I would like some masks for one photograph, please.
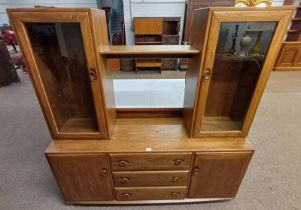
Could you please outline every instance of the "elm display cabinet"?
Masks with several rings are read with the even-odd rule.
[[[179,203],[224,200],[234,198],[238,190],[254,151],[247,139],[249,129],[271,70],[292,13],[292,7],[279,7],[275,8],[208,8],[194,11],[191,45],[167,45],[109,46],[107,42],[107,32],[104,12],[90,9],[39,8],[33,9],[8,9],[8,13],[27,63],[35,90],[51,133],[53,141],[45,151],[50,167],[67,202],[77,204],[126,204]],[[110,69],[107,64],[110,58],[144,58],[190,58],[186,79],[184,109],[134,109],[116,110]]]

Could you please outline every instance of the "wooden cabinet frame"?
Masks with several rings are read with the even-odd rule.
[[[87,9],[60,9],[56,8],[22,9],[9,9],[8,13],[29,68],[32,81],[51,133],[54,140],[45,151],[48,161],[67,202],[81,204],[139,204],[162,203],[179,203],[224,200],[235,197],[254,150],[246,139],[249,129],[280,46],[292,12],[292,7],[277,7],[273,8],[208,8],[195,11],[191,34],[191,45],[109,46],[104,12]],[[87,60],[88,69],[95,68],[97,78],[91,84],[98,123],[101,129],[99,133],[62,133],[58,130],[34,56],[24,24],[25,22],[66,23],[79,23]],[[210,83],[210,78],[205,82],[204,77],[207,69],[212,69],[221,24],[225,22],[251,22],[269,21],[278,22],[260,73],[257,82],[252,84],[255,89],[240,131],[224,131],[200,132]],[[116,120],[116,109],[111,74],[108,64],[110,58],[191,58],[186,76],[184,109],[120,109]],[[144,178],[153,174],[157,175],[147,180]]]

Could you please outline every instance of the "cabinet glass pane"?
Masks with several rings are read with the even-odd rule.
[[[80,132],[98,132],[98,127],[90,82],[88,74],[87,64],[80,27],[80,23],[27,23],[25,25],[30,40],[38,70],[40,74],[59,132],[69,133]]]
[[[220,29],[214,62],[209,87],[204,116],[201,128],[202,131],[227,131],[240,130],[246,115],[248,109],[260,74],[264,63],[267,52],[277,24],[276,22],[243,22],[241,23],[222,23]]]

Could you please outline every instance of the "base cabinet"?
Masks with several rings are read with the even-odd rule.
[[[59,155],[47,155],[47,158],[52,170],[66,201],[70,202],[83,201],[104,201],[113,200],[113,194],[111,185],[110,174],[108,169],[108,165],[106,155],[102,154],[90,155],[86,154],[80,155],[75,154],[65,155]]]
[[[162,202],[170,200],[174,200],[186,202],[185,200],[214,199],[218,198],[223,199],[233,198],[236,194],[253,153],[252,149],[241,151],[217,152],[212,151],[208,152],[196,152],[150,153],[126,153],[98,154],[47,154],[47,158],[66,200],[71,203],[96,202],[100,203],[105,202],[106,204],[122,202]]]
[[[228,152],[196,153],[193,167],[189,192],[189,198],[231,198],[235,197],[241,182],[243,178],[252,156],[253,152]]]

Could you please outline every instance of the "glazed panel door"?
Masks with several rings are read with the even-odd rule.
[[[107,132],[102,103],[102,98],[100,88],[100,76],[96,63],[88,11],[71,11],[61,12],[48,10],[44,12],[9,12],[10,18],[19,39],[20,45],[30,70],[30,74],[34,84],[40,103],[42,107],[53,138],[66,139],[103,139],[107,138]]]
[[[209,36],[200,84],[201,90],[197,106],[196,124],[194,130],[194,136],[247,136],[248,131],[264,89],[278,52],[291,14],[291,10],[283,10],[281,11],[243,11],[244,15],[240,17],[241,11],[213,11]]]

